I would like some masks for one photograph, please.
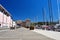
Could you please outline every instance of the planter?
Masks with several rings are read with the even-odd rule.
[[[29,26],[25,27],[28,28],[29,28]]]
[[[34,30],[34,26],[30,26],[30,30]]]
[[[25,26],[25,28],[29,28],[29,26]]]
[[[10,29],[15,29],[15,27],[10,27]]]

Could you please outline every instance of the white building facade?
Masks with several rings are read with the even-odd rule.
[[[13,27],[16,27],[16,23],[17,22],[13,21]]]
[[[8,28],[12,27],[12,20],[11,16],[7,10],[1,5],[0,6],[0,27],[4,28]]]

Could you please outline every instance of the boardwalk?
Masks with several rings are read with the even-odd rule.
[[[27,29],[23,28],[21,28],[14,30],[10,30],[2,32],[0,32],[0,40],[54,40],[52,39],[47,37],[40,34],[38,34]]]

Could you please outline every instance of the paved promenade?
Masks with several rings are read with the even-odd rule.
[[[50,38],[57,39],[55,40],[60,40],[60,32],[49,30],[44,30],[40,29],[36,29],[31,31],[44,35]]]
[[[0,40],[54,40],[52,39],[42,35],[35,32],[33,32],[25,28],[18,28],[20,29],[12,30],[4,31],[0,32]]]

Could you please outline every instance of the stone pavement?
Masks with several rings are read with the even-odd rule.
[[[25,28],[21,28],[14,30],[10,30],[2,32],[0,32],[0,40],[54,40],[52,39],[47,37],[40,34],[38,34],[29,30]]]

